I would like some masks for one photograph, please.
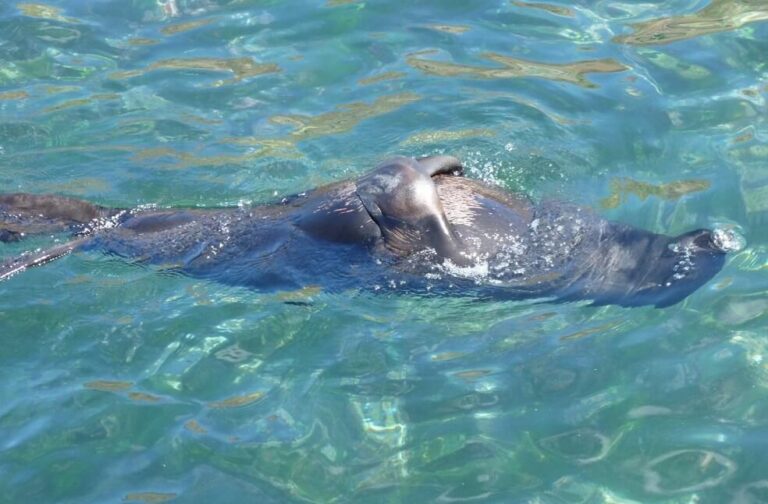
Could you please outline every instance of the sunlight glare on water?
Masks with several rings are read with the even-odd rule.
[[[120,208],[252,206],[363,173],[389,155],[451,154],[464,160],[467,175],[539,199],[575,202],[612,219],[673,236],[698,228],[715,228],[717,245],[732,252],[722,273],[681,303],[665,309],[502,301],[456,296],[413,296],[395,284],[331,293],[311,284],[288,292],[259,292],[176,275],[171,268],[148,268],[93,252],[79,253],[0,283],[0,502],[288,502],[767,503],[768,314],[768,4],[762,0],[405,2],[230,0],[51,0],[0,3],[0,192],[57,193]],[[2,258],[51,244],[45,237],[0,246]],[[483,268],[458,272],[472,279],[490,275]]]

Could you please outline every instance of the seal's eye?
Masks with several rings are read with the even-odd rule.
[[[698,248],[706,250],[710,250],[714,248],[714,244],[712,238],[712,234],[709,232],[704,232],[695,237],[693,241],[693,245],[697,246]]]
[[[712,231],[705,229],[701,229],[684,234],[678,237],[669,245],[669,249],[674,252],[680,254],[687,254],[704,252],[711,253],[723,253],[723,251],[717,244]]]

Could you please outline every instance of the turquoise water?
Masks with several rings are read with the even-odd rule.
[[[535,3],[502,1],[420,2],[193,0],[59,0],[44,4],[0,3],[0,191],[55,192],[111,205],[214,206],[256,203],[362,173],[386,156],[449,153],[464,159],[471,176],[533,195],[565,199],[595,208],[607,217],[668,234],[715,226],[735,228],[748,242],[715,279],[681,304],[665,309],[418,298],[393,292],[327,294],[312,286],[297,292],[262,293],[169,274],[96,254],[78,254],[0,283],[0,502],[239,502],[768,503],[768,114],[768,5],[764,0],[586,1]],[[51,242],[38,240],[0,247],[2,257]]]

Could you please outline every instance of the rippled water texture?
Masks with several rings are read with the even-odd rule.
[[[392,290],[375,296],[355,291],[330,295],[311,285],[297,292],[261,293],[183,277],[94,254],[78,254],[0,283],[0,501],[12,503],[179,502],[237,502],[768,503],[768,63],[768,5],[765,0],[505,1],[52,0],[48,4],[0,2],[0,191],[55,192],[116,206],[216,206],[255,203],[362,173],[387,155],[451,153],[465,160],[470,175],[531,195],[578,202],[609,217],[669,235],[709,226],[735,229],[747,242],[714,280],[681,304],[665,309],[483,301],[458,298],[415,298]],[[0,247],[0,257],[50,243],[48,237]]]

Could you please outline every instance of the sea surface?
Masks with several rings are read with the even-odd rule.
[[[326,293],[311,284],[296,292],[261,292],[189,278],[94,253],[79,253],[0,283],[0,503],[552,503],[768,503],[768,0],[375,1],[139,0],[50,0],[46,4],[0,1],[0,192],[58,193],[113,206],[201,207],[255,204],[362,173],[389,155],[453,154],[466,163],[468,175],[539,198],[557,198],[593,208],[606,217],[670,235],[702,227],[729,228],[747,240],[718,276],[682,303],[665,309],[419,297],[389,289]],[[53,243],[48,236],[0,247],[0,258]]]

